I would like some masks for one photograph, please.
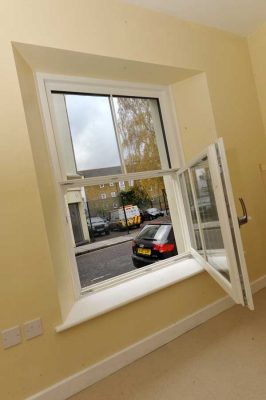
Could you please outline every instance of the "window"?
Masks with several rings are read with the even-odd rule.
[[[122,190],[126,189],[125,188],[125,182],[123,181],[119,181],[119,188]]]
[[[141,275],[145,271],[154,271],[176,265],[177,270],[183,259],[192,259],[207,270],[211,275],[237,303],[245,304],[252,308],[252,300],[226,161],[222,140],[208,147],[196,161],[184,167],[171,113],[170,101],[165,88],[135,87],[114,82],[110,84],[94,81],[88,84],[68,80],[57,81],[46,77],[45,86],[53,129],[49,140],[59,192],[63,194],[66,206],[76,198],[84,199],[77,208],[81,229],[88,244],[93,241],[94,248],[100,242],[101,252],[96,261],[96,250],[90,260],[90,253],[83,254],[80,244],[72,241],[76,250],[75,267],[78,271],[80,292],[92,292]],[[104,185],[115,186],[117,191],[105,193],[100,192]],[[103,249],[108,234],[108,241],[115,239],[116,245]],[[73,235],[73,227],[70,220],[68,233]],[[116,196],[116,202],[111,201]]]

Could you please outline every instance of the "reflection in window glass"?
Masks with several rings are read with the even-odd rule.
[[[181,190],[183,199],[188,222],[188,226],[190,233],[192,247],[202,253],[203,247],[201,240],[198,221],[195,207],[193,197],[188,171],[185,171],[180,181],[181,185]]]
[[[235,255],[238,267],[239,268],[241,268],[241,264],[239,255],[237,242],[235,232],[235,228],[234,230],[232,215],[230,207],[228,195],[225,180],[224,171],[224,167],[222,161],[219,147],[217,143],[216,143],[215,147],[216,151],[216,154],[219,167],[221,181],[222,183],[224,197],[226,205],[227,212],[232,239]]]
[[[121,173],[121,165],[116,137],[112,117],[109,100],[109,96],[75,95],[65,95],[65,99],[75,158],[77,171],[86,177],[108,175]]]
[[[160,157],[156,135],[156,133],[160,133],[160,136],[163,137],[161,124],[157,100],[151,99],[124,97],[113,97],[118,128],[122,149],[124,162],[128,173],[133,172],[138,172],[152,170],[157,170],[162,168],[162,163]],[[164,151],[164,146],[161,146],[160,152]]]
[[[230,280],[228,268],[228,261],[222,237],[220,223],[218,216],[215,198],[213,190],[213,186],[210,173],[208,161],[207,157],[194,165],[191,169],[193,184],[195,190],[196,202],[196,207],[198,208],[200,219],[200,225],[203,232],[204,244],[206,251],[207,259],[209,263],[225,277]]]

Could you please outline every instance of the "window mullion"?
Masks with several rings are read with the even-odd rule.
[[[111,96],[110,94],[109,99],[110,107],[113,121],[116,138],[117,143],[119,151],[119,155],[121,163],[123,175],[127,173],[126,165],[123,156],[123,151],[122,144],[120,138],[118,126],[118,122],[116,116],[113,98],[112,94]]]

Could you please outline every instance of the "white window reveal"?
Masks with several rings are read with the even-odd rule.
[[[106,197],[107,197],[105,193],[101,193],[100,195],[101,199],[106,199]]]

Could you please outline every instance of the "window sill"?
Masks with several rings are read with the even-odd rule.
[[[116,309],[129,303],[144,297],[157,291],[189,278],[204,271],[201,265],[193,258],[186,258],[171,263],[169,265],[154,271],[147,270],[146,274],[116,285],[94,293],[85,295],[75,303],[64,322],[56,327],[56,332],[61,332],[89,320]]]

